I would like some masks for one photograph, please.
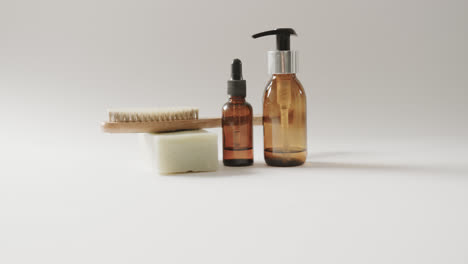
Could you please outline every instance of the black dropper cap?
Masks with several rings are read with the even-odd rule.
[[[278,28],[276,29],[263,32],[255,34],[251,37],[256,38],[257,38],[270,35],[276,35],[277,45],[277,50],[283,51],[288,50],[290,50],[290,35],[297,35],[293,28]]]
[[[238,96],[245,97],[246,95],[246,82],[247,81],[243,80],[242,73],[242,64],[241,60],[236,58],[237,59],[234,59],[231,65],[231,78],[228,82],[228,92],[227,90],[228,95],[233,96]]]

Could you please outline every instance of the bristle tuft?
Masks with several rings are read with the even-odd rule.
[[[173,108],[163,108],[141,109],[112,109],[108,110],[109,122],[158,122],[163,121],[186,120],[193,120],[198,119],[198,108],[188,107],[175,107]]]

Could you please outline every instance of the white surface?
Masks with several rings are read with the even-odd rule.
[[[139,134],[141,147],[143,156],[142,158],[147,160],[149,167],[155,171],[163,174],[189,172],[201,172],[216,171],[218,167],[218,141],[217,134],[204,130],[196,130],[194,131],[184,131],[155,134],[149,133]]]
[[[467,120],[468,106],[468,1],[458,0],[342,0],[286,1],[282,0],[234,1],[204,0],[164,0],[152,1],[102,0],[61,1],[57,0],[1,0],[0,6],[0,263],[204,263],[321,263],[409,263],[468,264],[468,124]],[[304,167],[286,169],[265,167],[261,157],[261,128],[255,128],[255,167],[238,169],[221,167],[218,172],[178,176],[160,176],[152,174],[139,159],[136,135],[104,135],[99,130],[99,123],[106,119],[106,109],[116,107],[161,107],[186,105],[200,107],[200,117],[220,116],[221,107],[226,100],[226,84],[232,59],[237,57],[243,60],[243,75],[247,82],[247,98],[256,114],[260,113],[263,91],[267,78],[266,51],[275,47],[274,38],[253,40],[251,34],[277,27],[293,27],[299,35],[292,38],[291,47],[299,51],[299,78],[305,89],[308,101],[309,160]]]
[[[259,157],[261,153],[257,126],[256,133],[256,161],[254,166],[241,168],[220,167],[218,172],[161,176],[144,169],[143,163],[137,157],[136,136],[103,135],[103,141],[121,141],[119,152],[107,147],[103,151],[90,152],[84,147],[74,146],[74,151],[65,151],[60,147],[35,145],[37,153],[32,152],[27,155],[2,157],[7,162],[2,164],[0,182],[0,259],[2,263],[273,263],[466,263],[468,243],[468,155],[466,142],[442,142],[434,140],[431,144],[412,142],[317,142],[313,140],[308,161],[304,166],[293,168],[268,168]],[[127,137],[132,144],[125,145]]]

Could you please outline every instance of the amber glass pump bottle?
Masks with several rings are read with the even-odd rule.
[[[231,80],[228,81],[228,89],[229,101],[223,106],[222,111],[223,148],[223,162],[225,166],[247,166],[253,164],[253,129],[252,125],[253,117],[253,113],[251,105],[245,101],[246,93],[246,82],[242,77],[242,62],[238,59],[235,58],[231,66]]]
[[[295,51],[290,50],[290,35],[296,35],[296,32],[290,28],[280,28],[256,34],[251,37],[256,38],[271,35],[276,35],[277,45],[277,51],[268,51],[268,68],[269,72],[272,76],[266,87],[263,99],[264,152],[264,157],[267,164],[271,166],[296,166],[301,165],[305,162],[307,155],[307,136],[306,97],[304,89],[296,76],[296,55]]]

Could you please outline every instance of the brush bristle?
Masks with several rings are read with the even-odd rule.
[[[137,109],[139,108],[131,109],[112,109],[108,110],[109,122],[148,122],[155,121],[157,122],[162,121],[185,120],[193,120],[198,119],[198,108],[188,107],[176,107],[174,108],[159,108]]]

